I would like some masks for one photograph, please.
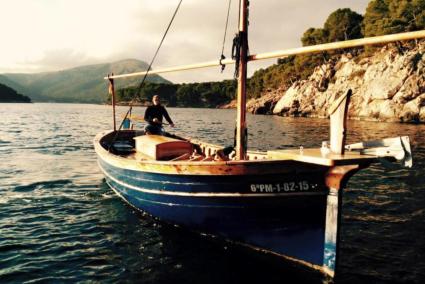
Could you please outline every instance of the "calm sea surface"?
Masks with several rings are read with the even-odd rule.
[[[35,283],[90,282],[109,283],[126,282],[149,283],[319,283],[323,280],[318,275],[294,268],[274,257],[164,224],[129,207],[108,188],[97,166],[92,140],[97,132],[111,128],[111,110],[108,106],[65,104],[0,104],[0,283]],[[340,273],[338,283],[424,283],[425,269],[425,125],[415,125],[349,121],[348,142],[404,135],[410,135],[414,157],[414,168],[408,169],[389,170],[380,165],[364,170],[351,179],[344,194]],[[328,121],[319,119],[299,119],[248,115],[250,147],[261,150],[305,146],[319,146],[328,136]],[[232,145],[235,120],[235,110],[193,109],[170,108],[169,112],[176,124],[176,132],[224,145]],[[135,112],[143,115],[144,108],[138,108]],[[123,107],[117,110],[120,114],[128,110]]]

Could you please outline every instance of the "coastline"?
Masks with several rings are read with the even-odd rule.
[[[30,101],[29,102],[27,101],[0,101],[0,103],[20,103],[27,104],[25,103],[29,104],[31,104],[34,102]]]

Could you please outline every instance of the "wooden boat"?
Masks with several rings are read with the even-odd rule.
[[[330,110],[330,146],[325,141],[321,148],[313,149],[300,148],[262,152],[248,151],[246,145],[245,101],[246,65],[248,61],[296,54],[424,37],[424,31],[344,42],[247,56],[247,0],[241,0],[240,33],[242,40],[240,47],[236,148],[236,156],[223,155],[223,147],[170,134],[165,136],[145,135],[142,130],[116,129],[114,112],[114,130],[101,132],[94,138],[94,145],[98,158],[98,164],[105,176],[106,181],[115,193],[135,208],[147,212],[161,220],[197,231],[215,235],[256,248],[277,254],[287,259],[320,271],[333,277],[336,269],[341,213],[341,192],[350,177],[358,171],[383,158],[393,161],[402,160],[406,166],[411,166],[412,162],[408,137],[402,137],[345,145],[345,123],[351,90],[334,102]],[[110,81],[114,107],[114,79],[141,75],[215,66],[234,63],[234,59],[222,62],[211,62],[179,67],[105,77]]]

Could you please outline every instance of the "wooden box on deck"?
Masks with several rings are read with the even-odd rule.
[[[136,151],[141,153],[155,160],[168,160],[173,159],[186,154],[191,154],[193,150],[193,146],[190,142],[179,140],[164,136],[154,135],[142,135],[134,138],[136,142]]]

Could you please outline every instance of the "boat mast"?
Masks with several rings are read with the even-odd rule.
[[[239,53],[239,63],[238,70],[239,68],[237,99],[237,117],[236,140],[236,160],[242,160],[246,159],[247,146],[246,107],[246,83],[247,79],[248,45],[248,0],[240,0],[239,30],[239,40],[240,44]]]
[[[109,87],[109,92],[112,98],[112,102],[113,116],[113,126],[115,132],[116,130],[116,113],[115,109],[116,101],[115,95],[114,80],[112,77],[111,79],[109,74],[108,73]],[[111,77],[115,75],[112,72]]]

